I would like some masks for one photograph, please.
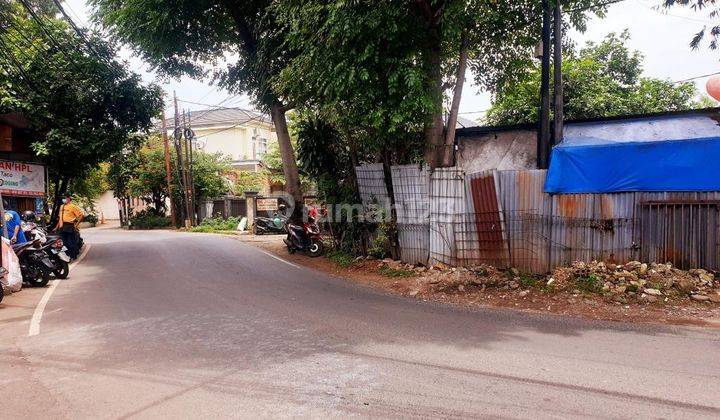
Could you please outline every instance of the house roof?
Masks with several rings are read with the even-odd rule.
[[[627,115],[571,120],[565,120],[566,125],[589,123],[612,122],[616,122],[632,120],[638,120],[664,117],[694,115],[705,115],[720,120],[720,107],[707,108],[677,111],[671,111],[652,113]],[[533,130],[537,129],[537,123],[524,123],[522,124],[517,124],[494,126],[479,126],[462,128],[458,128],[456,132],[456,138],[461,138],[474,137],[492,133],[517,130]]]
[[[189,119],[193,128],[202,127],[222,126],[233,125],[241,125],[255,121],[268,124],[271,122],[269,116],[259,113],[255,111],[241,108],[226,107],[209,110],[198,110],[189,112]],[[174,125],[174,118],[167,118],[167,126],[170,130]]]
[[[480,124],[473,120],[459,116],[457,118],[456,130],[457,129],[476,127],[480,127]]]

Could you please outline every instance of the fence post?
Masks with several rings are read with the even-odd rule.
[[[256,214],[256,199],[259,192],[247,191],[244,194],[246,198],[247,225],[249,231],[253,227]]]
[[[230,217],[231,211],[231,202],[229,197],[225,196],[224,198],[223,196],[223,205],[224,203],[223,210],[223,219],[226,219]]]

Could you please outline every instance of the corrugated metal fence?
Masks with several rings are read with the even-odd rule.
[[[430,175],[428,169],[419,165],[403,165],[401,166],[392,166],[391,171],[394,196],[396,208],[398,237],[402,261],[414,264],[427,264],[429,256],[430,244],[429,195]]]
[[[468,266],[486,263],[501,267],[513,267],[532,272],[545,272],[555,267],[578,261],[602,260],[620,263],[637,259],[648,261],[669,262],[684,268],[720,269],[720,192],[694,193],[635,193],[550,195],[543,192],[546,170],[500,171],[466,174],[459,168],[442,168],[431,172],[416,165],[392,167],[394,195],[398,211],[398,225],[402,259],[410,263],[440,262],[451,265]],[[375,165],[362,171],[365,186],[360,189],[364,205],[369,197],[387,197],[381,165]]]

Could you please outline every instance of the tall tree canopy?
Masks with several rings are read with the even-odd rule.
[[[620,34],[611,33],[600,43],[589,42],[578,51],[570,50],[565,52],[566,57],[563,63],[564,110],[566,119],[577,119],[690,109],[702,105],[695,101],[696,89],[692,83],[679,83],[642,76],[642,53],[628,49],[625,44],[630,35],[626,31]],[[522,72],[515,83],[504,88],[497,94],[486,118],[490,124],[530,123],[538,120],[540,76],[539,64],[533,64]]]
[[[89,33],[79,34],[64,21],[54,17],[53,11],[33,5],[37,3],[49,7],[46,1],[25,2],[24,8],[19,2],[4,0],[5,9],[0,22],[0,90],[4,111],[21,110],[30,122],[36,135],[33,146],[37,154],[46,161],[56,189],[55,197],[59,197],[66,189],[70,180],[82,177],[112,155],[127,146],[139,134],[149,131],[153,120],[162,106],[160,89],[156,85],[143,86],[139,76],[129,71],[116,61],[113,46],[99,37]]]
[[[130,45],[147,61],[152,64],[162,73],[173,76],[188,75],[197,78],[212,76],[214,80],[231,91],[247,93],[253,97],[257,106],[271,114],[276,130],[282,158],[287,190],[298,202],[303,202],[294,150],[291,143],[285,115],[288,105],[273,88],[269,80],[282,69],[291,52],[277,47],[283,41],[277,38],[276,23],[271,0],[150,0],[146,1],[124,0],[89,0],[94,7],[95,17],[118,39]],[[222,66],[228,59],[231,64]]]
[[[468,58],[481,86],[494,91],[502,84],[509,84],[516,70],[531,60],[533,49],[540,37],[540,2],[532,0],[507,2],[479,0],[366,0],[352,1],[289,0],[274,3],[284,49],[294,52],[275,81],[277,88],[297,105],[309,106],[324,114],[324,121],[340,120],[370,131],[379,148],[392,147],[394,142],[412,137],[413,132],[424,132],[425,159],[434,166],[447,163],[442,158],[448,145],[444,137],[443,100],[446,92],[465,76],[458,67],[463,55]],[[574,0],[565,2],[568,24],[582,29],[587,12],[602,14],[605,7],[593,0]],[[456,112],[459,101],[455,101],[450,113]]]

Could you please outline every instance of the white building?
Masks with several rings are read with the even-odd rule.
[[[222,153],[231,157],[233,166],[238,169],[257,171],[264,155],[268,151],[271,144],[277,142],[277,137],[272,123],[269,117],[252,111],[239,108],[221,108],[223,109],[191,111],[187,117],[196,136],[196,147],[200,150],[210,153]],[[167,120],[168,132],[172,133],[175,121],[171,118]]]

